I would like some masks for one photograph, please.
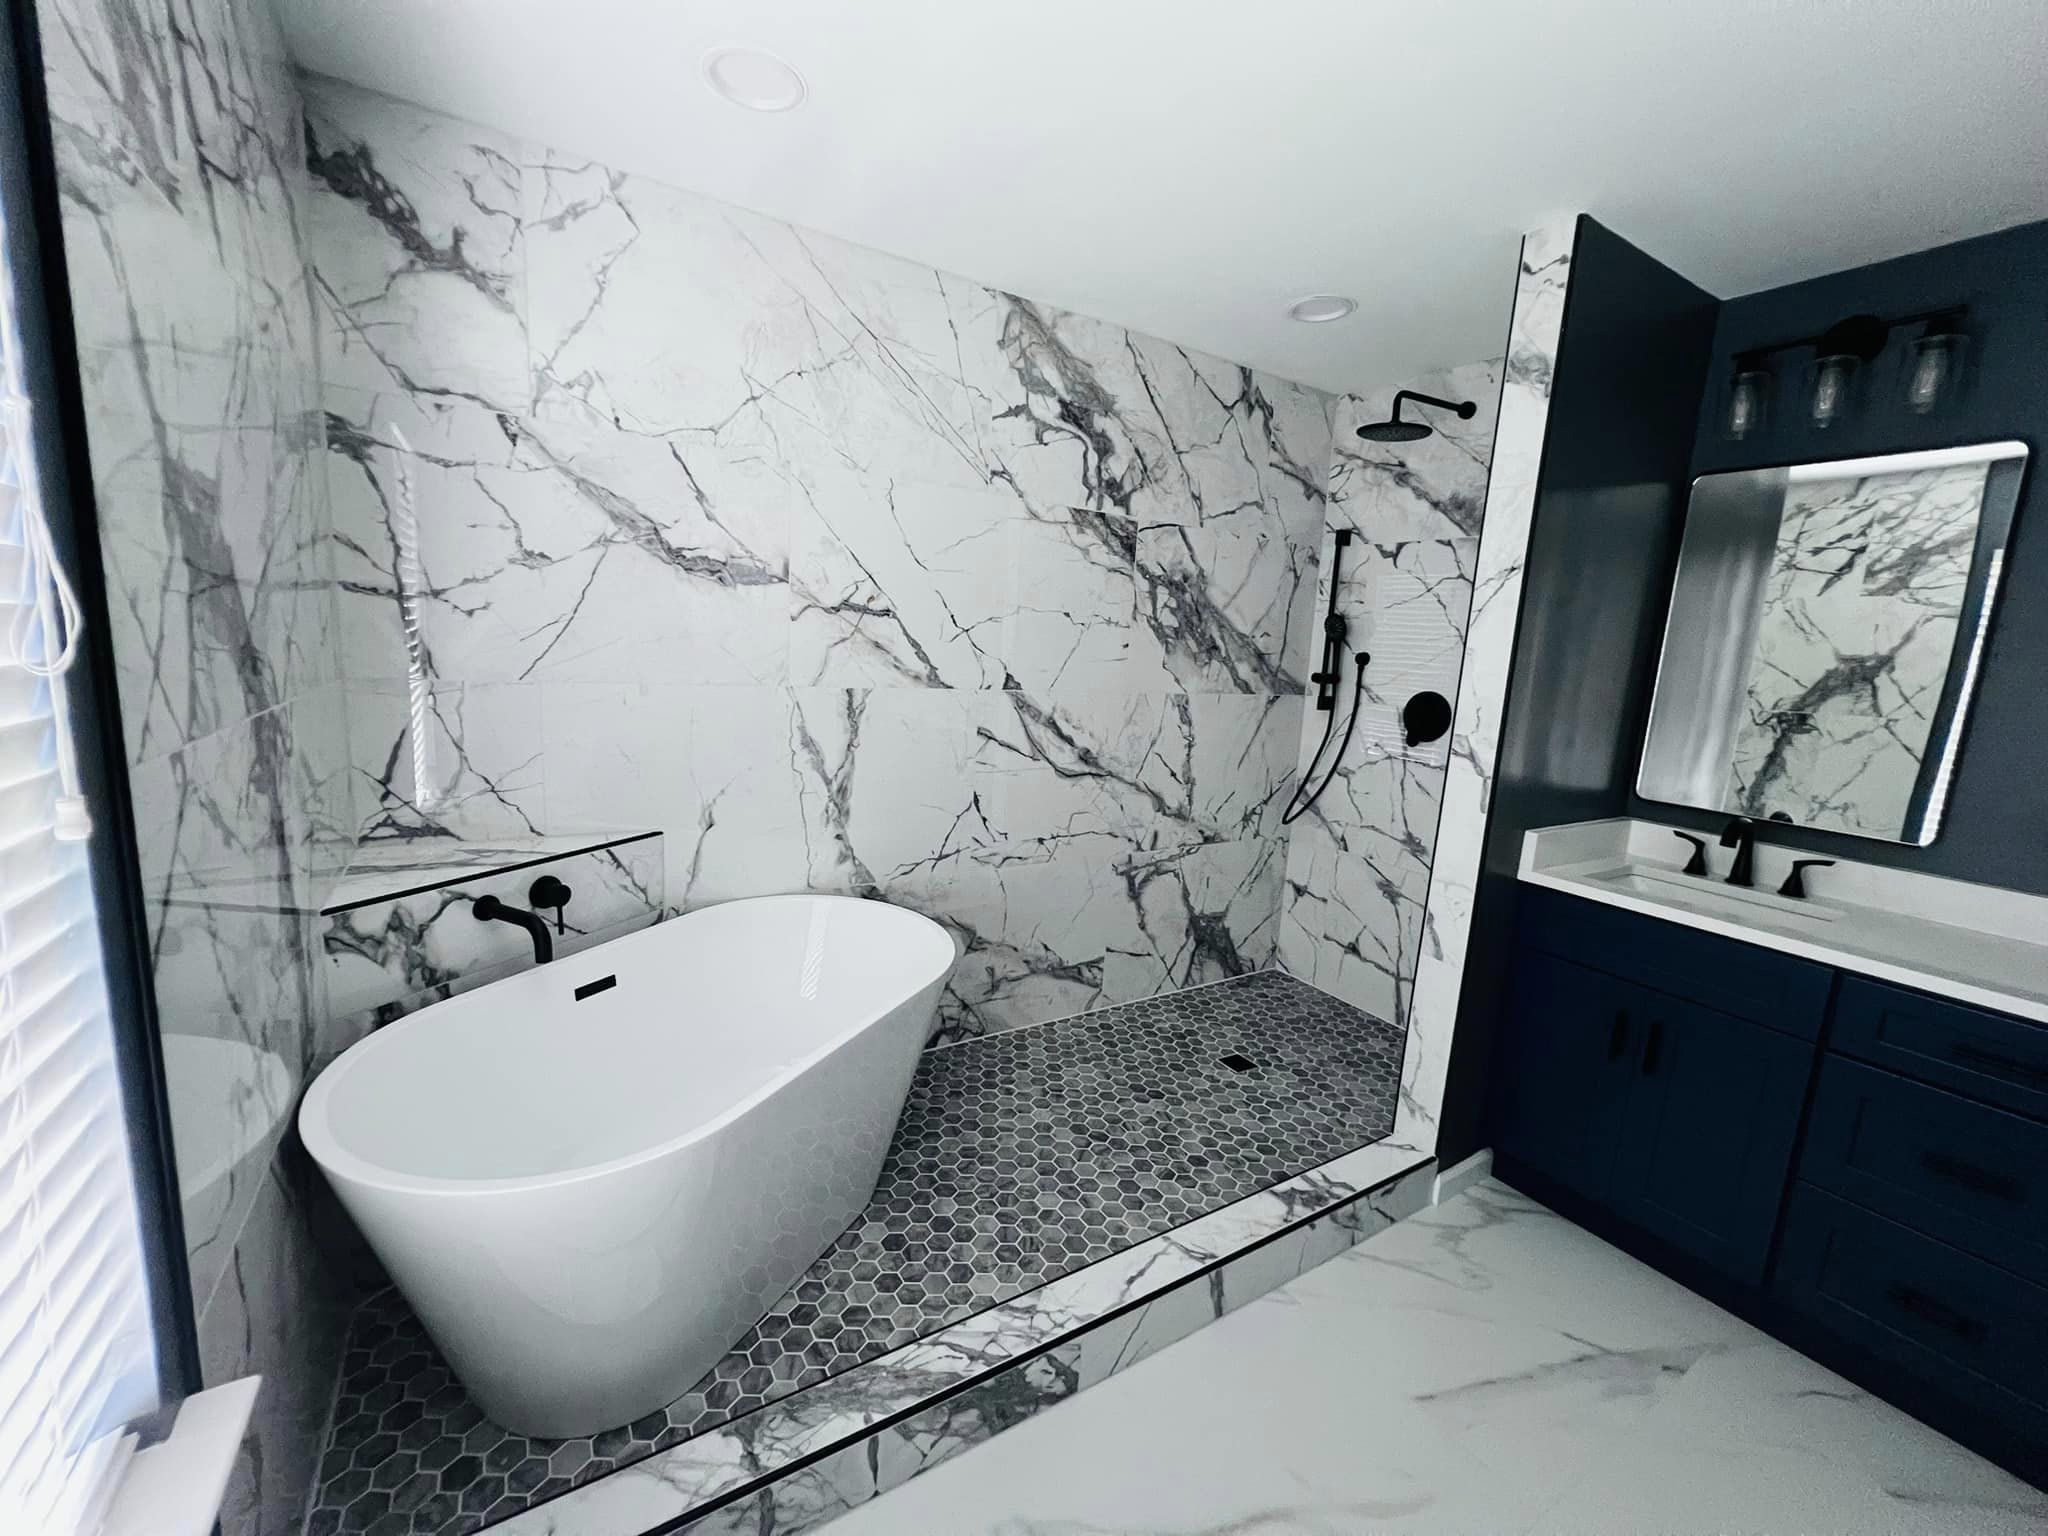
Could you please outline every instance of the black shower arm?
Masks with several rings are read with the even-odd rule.
[[[1421,404],[1453,411],[1462,418],[1468,418],[1477,410],[1473,402],[1461,402],[1444,399],[1416,391],[1404,389],[1396,392],[1389,420],[1398,424],[1401,420],[1401,405],[1404,400],[1411,400]]]

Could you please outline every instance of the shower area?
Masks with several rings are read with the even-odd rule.
[[[1450,1021],[1415,1004],[1419,975],[1448,949],[1430,904],[1446,781],[1469,737],[1460,697],[1504,365],[1489,358],[1341,397],[695,195],[610,165],[296,70],[260,0],[219,0],[176,23],[111,0],[40,0],[85,402],[163,1029],[200,1353],[208,1383],[260,1371],[267,1382],[223,1515],[227,1534],[799,1529],[1154,1351],[1427,1201]],[[707,1377],[664,1411],[596,1435],[552,1442],[509,1433],[482,1416],[305,1160],[291,1117],[314,1074],[377,1027],[532,963],[527,935],[473,913],[480,896],[520,904],[543,876],[575,892],[557,955],[732,898],[801,890],[888,900],[941,923],[958,955],[878,1188],[867,1210]]]

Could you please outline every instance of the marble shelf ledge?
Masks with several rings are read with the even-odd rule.
[[[343,874],[329,886],[318,910],[323,917],[493,876],[501,876],[544,863],[625,846],[662,835],[655,830],[619,831],[472,839],[431,838],[359,845]]]
[[[731,1422],[485,1528],[495,1536],[642,1536],[656,1530],[706,1536],[773,1531],[783,1536],[816,1526],[1136,1362],[1428,1205],[1436,1164],[1420,1147],[1391,1138],[1363,1147]]]
[[[239,873],[186,873],[172,882],[163,900],[171,906],[329,916],[559,860],[619,848],[662,836],[658,830],[614,830],[563,834],[472,838],[432,837],[359,845],[342,864],[308,871],[291,883]]]

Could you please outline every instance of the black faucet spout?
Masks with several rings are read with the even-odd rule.
[[[480,921],[503,921],[524,929],[532,939],[536,964],[545,964],[553,959],[553,942],[545,920],[533,912],[511,906],[495,896],[487,895],[475,899],[472,904],[473,915]]]
[[[1724,882],[1733,886],[1750,887],[1754,885],[1754,856],[1757,824],[1748,818],[1738,817],[1731,821],[1721,835],[1719,846],[1736,848],[1736,855]]]

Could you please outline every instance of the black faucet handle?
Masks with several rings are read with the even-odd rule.
[[[1788,875],[1777,891],[1780,895],[1795,898],[1804,898],[1809,894],[1806,888],[1804,873],[1808,868],[1833,866],[1835,860],[1814,858],[1795,860]]]
[[[570,888],[556,876],[544,875],[534,881],[528,889],[529,903],[537,912],[552,909],[556,917],[557,934],[566,932],[565,909],[573,894]]]
[[[1709,872],[1704,850],[1705,846],[1703,837],[1674,829],[1672,834],[1691,844],[1691,854],[1682,872],[1689,876],[1706,876]]]

